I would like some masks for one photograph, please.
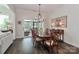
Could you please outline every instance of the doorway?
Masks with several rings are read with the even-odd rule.
[[[24,31],[24,37],[32,37],[31,30],[33,28],[37,28],[40,34],[41,31],[42,33],[44,29],[43,28],[43,22],[38,20],[30,20],[24,19],[23,25]]]
[[[32,20],[27,20],[25,19],[23,23],[24,33],[24,37],[26,37],[30,36],[31,38],[31,30],[33,26],[33,24]]]

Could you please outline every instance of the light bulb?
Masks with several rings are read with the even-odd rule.
[[[61,21],[59,24],[62,25]]]

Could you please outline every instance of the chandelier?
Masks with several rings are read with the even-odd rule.
[[[41,9],[40,10],[41,4],[38,4],[39,9],[38,12],[38,20],[41,21],[42,20]]]

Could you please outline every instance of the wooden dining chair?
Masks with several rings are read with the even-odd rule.
[[[37,33],[38,35],[38,31],[37,28],[33,28],[32,30],[32,34],[33,44],[34,47],[39,47],[39,45],[41,44],[41,40],[42,39],[38,38]]]
[[[48,48],[49,53],[58,53],[58,43],[57,38],[54,32],[54,31],[50,33],[51,37],[50,39],[49,37],[49,39],[45,41],[45,44]]]
[[[32,35],[33,46],[35,46],[36,35],[36,31],[35,28],[33,28],[31,29]]]

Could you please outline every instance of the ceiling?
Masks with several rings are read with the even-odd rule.
[[[57,9],[63,6],[62,4],[41,4],[41,6],[40,7],[42,16],[47,15],[51,15],[51,12],[52,14],[55,10],[59,10]],[[14,8],[15,6],[16,10],[19,9],[23,9],[27,11],[32,11],[38,13],[39,8],[38,4],[14,4]]]

